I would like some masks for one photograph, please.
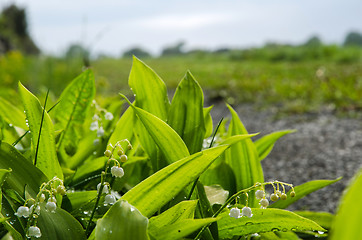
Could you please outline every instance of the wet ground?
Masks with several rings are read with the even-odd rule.
[[[241,105],[233,108],[235,108],[245,126],[250,133],[260,132],[260,137],[274,131],[289,129],[296,129],[297,132],[287,135],[278,141],[270,155],[262,162],[264,172],[265,180],[278,180],[293,183],[295,186],[311,180],[322,179],[335,179],[342,176],[342,180],[307,196],[291,206],[289,210],[302,210],[325,211],[335,213],[340,198],[344,190],[353,176],[362,166],[362,117],[357,117],[351,118],[338,116],[332,111],[325,110],[318,113],[310,113],[277,117],[277,110],[257,110],[249,105]],[[229,112],[223,103],[216,103],[211,113],[216,122],[222,117],[229,116]]]

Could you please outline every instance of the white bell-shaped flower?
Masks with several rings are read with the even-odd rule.
[[[113,119],[113,114],[110,112],[106,112],[105,115],[105,119],[110,121],[111,120]]]
[[[245,207],[242,208],[242,216],[244,216],[249,217],[249,218],[253,216],[252,211],[250,207],[245,206]]]
[[[17,210],[17,212],[15,214],[16,216],[21,217],[28,218],[30,213],[29,208],[25,206],[20,206]]]
[[[239,210],[236,206],[235,208],[231,208],[230,211],[229,216],[237,219],[240,217],[240,208]]]
[[[112,176],[118,177],[120,178],[124,176],[124,172],[123,168],[117,166],[113,166],[111,169],[111,172]]]
[[[109,192],[109,191],[108,187],[107,182],[105,182],[102,190],[102,193],[108,194]],[[97,186],[97,192],[98,194],[101,186],[101,183],[100,182]]]
[[[261,199],[259,202],[259,204],[260,204],[262,208],[267,208],[269,204],[269,201],[268,200],[264,198],[265,199]]]
[[[116,203],[116,199],[114,195],[113,194],[109,194],[105,196],[104,205],[114,205],[112,204]]]
[[[265,194],[266,193],[262,190],[257,190],[255,193],[255,195],[257,199],[261,199],[264,198]]]
[[[47,205],[45,206],[47,210],[53,213],[55,212],[56,208],[57,207],[55,202],[49,201],[45,204]]]
[[[41,237],[42,234],[41,233],[40,229],[36,226],[32,226],[30,227],[29,227],[28,231],[27,236],[31,238],[31,237],[35,237],[37,238]]]

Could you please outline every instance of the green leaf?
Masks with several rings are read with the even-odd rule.
[[[159,118],[152,114],[144,110],[134,106],[130,105],[134,110],[136,114],[152,138],[155,143],[163,153],[169,163],[172,163],[178,160],[190,155],[188,151],[187,147],[183,141],[177,133],[166,123]]]
[[[136,106],[141,108],[151,113],[164,121],[166,121],[167,116],[170,103],[168,99],[166,86],[162,79],[148,66],[143,62],[137,58],[133,56],[133,63],[129,78],[129,85],[132,90],[135,94]]]
[[[258,158],[258,154],[255,145],[250,138],[245,140],[230,147],[225,153],[226,164],[227,162],[233,170],[235,175],[236,181],[236,192],[254,185],[257,182],[264,182],[264,179],[262,169],[260,162]],[[238,116],[234,109],[229,105],[228,106],[232,116],[228,131],[228,137],[241,134],[248,134],[248,133]],[[251,193],[248,200],[249,206],[255,207],[259,205],[258,204],[253,193]]]
[[[6,179],[4,186],[6,188],[12,189],[19,193],[20,195],[24,197],[24,191],[26,185],[27,189],[32,197],[35,198],[37,194],[42,183],[48,181],[46,176],[37,168],[32,164],[20,153],[12,146],[4,142],[0,142],[0,169],[11,169],[12,171]]]
[[[317,223],[321,226],[326,229],[330,229],[333,221],[335,217],[333,214],[326,212],[322,212],[304,211],[295,211],[293,212],[301,216],[309,219]]]
[[[236,219],[229,216],[229,211],[226,211],[221,214],[222,218],[218,221],[220,238],[231,238],[234,236],[243,236],[255,233],[259,233],[275,231],[299,231],[297,232],[306,231],[326,231],[320,226],[311,220],[302,217],[292,212],[284,210],[278,209],[261,209],[253,208],[252,210],[253,216],[249,218],[250,217],[243,217]]]
[[[280,138],[287,134],[292,133],[297,131],[295,130],[282,130],[284,131],[280,131],[274,132],[265,136],[264,136],[256,141],[255,142],[255,146],[256,146],[260,161],[266,158],[273,148],[276,141]]]
[[[66,204],[67,200],[70,206],[66,206],[69,208],[65,209],[71,211],[76,211],[80,209],[83,209],[81,210],[85,211],[87,210],[83,208],[86,206],[88,206],[88,204],[96,199],[97,195],[97,191],[95,190],[91,191],[82,191],[68,192],[66,196],[63,199],[63,200],[62,204]]]
[[[209,186],[204,186],[208,201],[209,201],[210,205],[218,204],[223,205],[226,201],[229,195],[229,191],[224,190],[220,185],[213,185]]]
[[[36,166],[50,179],[56,176],[61,179],[63,179],[63,175],[62,170],[58,161],[55,149],[54,129],[53,124],[47,112],[44,112],[44,116],[43,123],[41,124],[43,112],[43,108],[40,103],[38,99],[30,92],[19,82],[19,89],[24,106],[28,122],[32,137],[32,143],[34,150],[38,146],[38,153],[36,161]],[[40,126],[42,126],[39,144],[38,143],[39,134],[40,130]]]
[[[362,190],[362,169],[360,169],[348,187],[340,202],[338,210],[335,219],[332,226],[331,235],[330,240],[348,239],[360,239],[361,235],[362,209],[359,201],[362,196],[361,188]]]
[[[206,130],[204,138],[207,138],[211,136],[213,132],[213,123],[212,118],[210,113],[213,107],[214,106],[209,106],[211,107],[204,108],[203,112],[204,114],[204,118],[205,128]]]
[[[113,205],[102,218],[98,220],[95,230],[95,240],[101,240],[105,239],[110,240],[145,240],[149,239],[147,232],[148,223],[148,219],[141,214],[140,211],[126,201],[120,200]]]
[[[137,185],[125,194],[122,198],[123,200],[127,200],[130,204],[136,207],[144,216],[148,217],[152,216],[155,212],[168,202],[199,176],[203,172],[207,169],[214,160],[228,148],[228,146],[219,146],[192,155],[175,162],[152,175]]]
[[[236,182],[234,173],[230,166],[224,162],[220,163],[216,167],[212,168],[211,167],[208,169],[201,175],[200,180],[204,185],[211,185],[218,184],[231,193],[235,193],[236,191]]]
[[[340,180],[342,178],[341,177],[334,180],[315,180],[299,185],[295,187],[294,188],[296,195],[294,198],[290,197],[290,192],[293,190],[289,190],[287,194],[287,199],[285,200],[279,200],[276,202],[270,205],[269,207],[274,208],[282,208],[282,209],[287,207],[293,203],[304,197],[309,194],[320,189],[332,184]]]
[[[172,207],[161,214],[155,217],[150,218],[149,225],[149,231],[151,232],[155,229],[163,227],[185,219],[193,219],[197,203],[197,200],[191,200],[189,201],[183,201]]]
[[[124,139],[128,139],[131,142],[133,142],[133,135],[135,119],[135,115],[131,107],[129,107],[123,114],[121,118],[119,119],[115,128],[113,132],[108,141],[107,146],[111,145],[114,146],[119,141]]]
[[[6,100],[4,98],[0,97],[0,116],[2,116],[4,120],[8,123],[21,128],[25,130],[29,128],[28,127],[26,124],[25,119],[26,118],[24,112],[23,112]]]
[[[65,146],[69,145],[73,146],[76,145],[78,138],[77,128],[82,125],[87,115],[88,110],[94,98],[95,94],[95,89],[94,76],[91,70],[87,69],[70,83],[62,93],[60,97],[60,101],[58,105],[54,110],[54,115],[58,122],[61,129],[64,129],[58,143],[58,148],[61,148],[65,143]]]
[[[40,239],[53,239],[62,240],[77,239],[81,240],[86,238],[82,225],[71,215],[69,213],[58,207],[54,213],[45,210],[45,204],[41,208],[41,212],[38,219],[37,226],[40,228],[42,235]]]
[[[201,150],[204,137],[206,130],[204,120],[204,116],[203,107],[204,99],[202,90],[200,86],[191,74],[190,72],[187,72],[185,76],[179,84],[174,95],[169,112],[168,124],[174,129],[183,140],[189,149],[190,155]]]
[[[202,219],[184,219],[172,224],[163,227],[159,229],[154,229],[150,230],[150,234],[152,238],[153,239],[157,240],[182,239],[187,236],[204,226],[218,220],[218,218],[206,218]]]

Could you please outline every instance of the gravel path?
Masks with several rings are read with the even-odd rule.
[[[316,114],[308,114],[288,116],[281,119],[276,119],[276,112],[269,110],[257,111],[250,106],[246,105],[242,105],[235,108],[249,133],[260,132],[260,136],[276,131],[286,129],[296,129],[297,132],[285,136],[278,141],[273,150],[266,159],[262,161],[265,180],[278,180],[293,183],[295,186],[311,180],[322,179],[334,179],[342,176],[343,180],[311,194],[300,200],[289,208],[291,210],[303,210],[324,211],[335,213],[340,197],[350,180],[362,165],[362,118],[349,119],[335,116],[332,112],[327,111]],[[216,103],[211,113],[216,122],[222,117],[229,116],[229,112],[223,103]]]

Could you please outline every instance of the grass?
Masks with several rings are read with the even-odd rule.
[[[224,100],[230,104],[251,103],[258,107],[265,108],[275,106],[285,112],[292,113],[315,112],[326,106],[340,112],[362,109],[362,66],[359,61],[348,63],[322,60],[306,61],[241,60],[219,54],[208,54],[204,55],[198,55],[142,59],[158,73],[170,89],[175,89],[185,73],[185,69],[189,69],[200,84],[211,100]],[[45,88],[32,89],[32,86],[44,86],[51,89],[55,96],[59,96],[60,90],[82,71],[82,64],[81,60],[68,61],[64,59],[47,57],[39,59],[25,57],[18,53],[0,58],[0,79],[11,89],[15,89],[16,82],[20,80],[35,92],[46,92]],[[132,94],[127,85],[129,72],[132,64],[132,59],[123,59],[103,58],[91,62],[96,78],[97,96],[115,96],[121,91],[127,94]],[[0,90],[0,95],[12,95],[11,91]]]

